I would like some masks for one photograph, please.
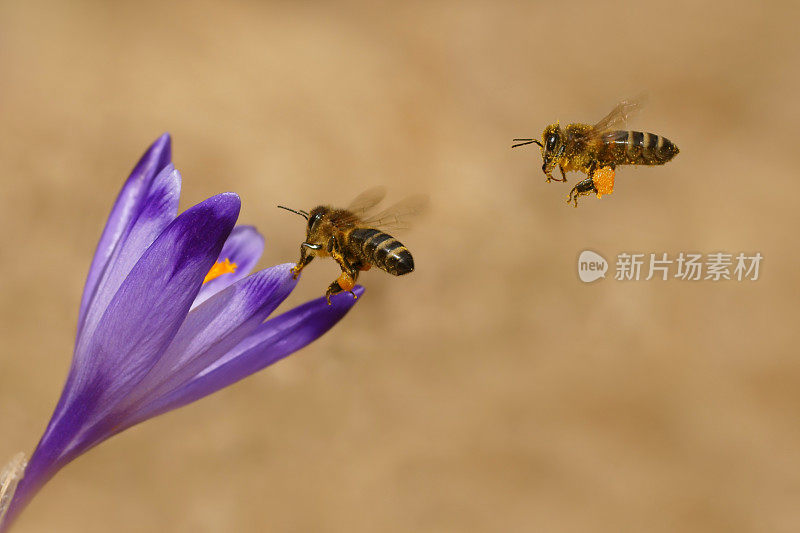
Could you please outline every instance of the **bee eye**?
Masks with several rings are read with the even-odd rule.
[[[323,214],[321,213],[316,213],[309,218],[308,224],[308,228],[311,229],[314,225],[317,222],[322,218]]]
[[[557,138],[554,134],[548,137],[546,141],[546,148],[549,152],[550,151],[554,150]]]

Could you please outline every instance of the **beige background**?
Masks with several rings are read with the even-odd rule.
[[[236,190],[244,200],[241,222],[258,225],[269,242],[261,265],[295,260],[303,221],[274,208],[276,202],[307,209],[320,202],[344,204],[366,187],[385,183],[394,199],[419,191],[430,194],[433,210],[414,230],[400,235],[415,255],[417,271],[401,279],[371,271],[362,278],[368,294],[340,326],[302,353],[217,395],[128,431],[70,465],[47,486],[20,519],[16,532],[77,531],[620,532],[799,531],[800,461],[798,328],[797,164],[800,80],[796,3],[592,2],[395,2],[391,3],[235,2],[136,3],[1,1],[0,16],[0,461],[34,446],[53,408],[68,368],[81,287],[101,228],[117,190],[143,149],[164,130],[173,133],[175,163],[184,175],[183,208],[223,190]],[[570,184],[545,184],[538,150],[509,150],[512,137],[537,136],[549,121],[596,121],[621,98],[647,91],[650,103],[630,126],[666,135],[682,150],[665,168],[623,168],[612,197],[585,199],[577,211],[564,203]],[[765,257],[758,282],[602,281],[587,286],[576,278],[576,255],[588,247],[613,260],[618,252],[761,252]],[[332,261],[311,265],[291,300],[293,305],[320,294],[337,273]]]

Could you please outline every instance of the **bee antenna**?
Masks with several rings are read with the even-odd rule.
[[[541,142],[535,139],[513,139],[513,141],[523,141],[513,145],[512,144],[512,148],[514,148],[534,143],[540,146],[541,147],[543,146]]]
[[[308,220],[308,213],[302,210],[295,210],[284,206],[278,205],[277,207],[294,213],[299,215]]]

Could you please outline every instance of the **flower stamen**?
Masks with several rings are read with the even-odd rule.
[[[230,273],[234,273],[236,270],[238,265],[235,263],[231,263],[227,257],[224,261],[219,261],[214,264],[204,279],[203,284],[204,284],[224,274]]]

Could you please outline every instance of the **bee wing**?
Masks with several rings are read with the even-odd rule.
[[[429,198],[425,195],[415,195],[406,198],[390,206],[384,210],[363,220],[364,224],[372,227],[388,229],[407,229],[409,219],[424,212],[427,208],[429,204]]]
[[[625,126],[629,118],[641,109],[645,102],[645,96],[640,96],[636,98],[622,101],[607,115],[592,127],[596,135],[601,135],[615,129],[619,129]]]
[[[361,217],[370,209],[377,205],[386,196],[386,189],[382,186],[377,186],[363,192],[356,197],[346,209],[358,217]]]

